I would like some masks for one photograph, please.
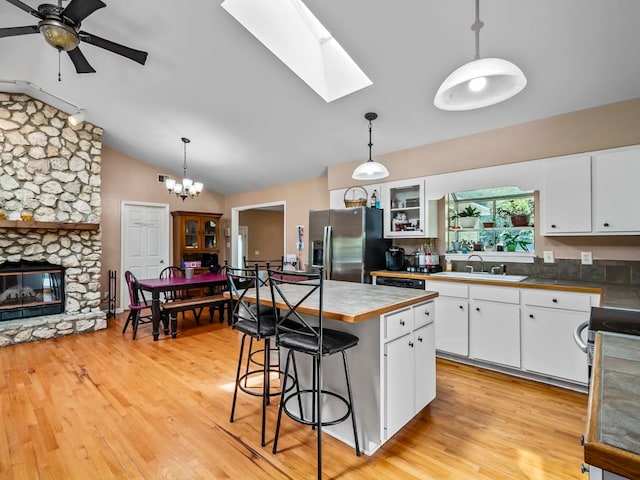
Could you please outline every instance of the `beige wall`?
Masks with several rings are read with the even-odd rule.
[[[248,259],[255,260],[279,260],[284,254],[283,248],[284,244],[284,212],[260,209],[253,209],[240,212],[239,219],[239,225],[248,227]]]
[[[102,205],[101,224],[103,251],[101,274],[102,291],[106,291],[108,284],[108,270],[116,270],[118,274],[118,286],[123,280],[123,272],[121,272],[121,231],[120,227],[121,217],[121,202],[125,200],[162,204],[169,204],[170,211],[183,210],[219,213],[224,212],[224,197],[214,192],[205,190],[199,197],[183,201],[174,195],[169,195],[163,184],[157,182],[157,174],[169,172],[163,172],[154,167],[107,147],[103,147],[102,153],[101,194]],[[172,246],[170,242],[169,247],[171,252]]]
[[[415,177],[535,159],[572,153],[640,143],[640,98],[629,101],[595,108],[506,128],[377,156],[376,160],[384,162],[391,172],[390,180]],[[232,208],[275,202],[285,202],[285,233],[286,253],[295,253],[305,265],[308,257],[308,239],[303,236],[304,250],[296,252],[296,225],[307,227],[309,211],[329,208],[328,190],[350,186],[358,182],[351,180],[351,172],[361,160],[328,167],[328,176],[225,197],[205,190],[201,197],[184,202],[166,194],[163,186],[156,181],[157,169],[106,147],[103,151],[102,188],[103,282],[106,287],[106,270],[112,269],[120,270],[120,202],[125,199],[170,204],[172,210],[183,209],[224,213],[223,226],[229,226]],[[541,256],[543,250],[553,250],[556,258],[579,258],[581,251],[592,251],[595,259],[637,260],[640,256],[640,237],[572,237],[554,238],[536,236],[536,253]],[[230,257],[230,248],[225,248],[220,260]],[[230,239],[224,238],[225,247]]]
[[[285,202],[285,233],[286,253],[297,254],[298,260],[306,264],[308,256],[308,247],[306,237],[303,236],[304,248],[300,253],[296,249],[297,236],[296,231],[296,225],[307,227],[309,210],[321,210],[329,207],[329,197],[326,177],[320,177],[309,181],[277,186],[272,188],[232,195],[226,197],[225,212],[225,217],[230,220],[232,208],[248,206],[274,202]],[[227,258],[230,258],[230,249],[227,249]]]
[[[390,181],[538,159],[615,147],[640,144],[640,98],[630,100],[482,133],[376,156],[375,160],[381,162],[387,166],[391,174],[385,181]],[[544,250],[552,250],[556,258],[580,258],[580,251],[592,251],[594,260],[638,260],[640,256],[640,236],[543,237],[536,234],[536,253],[540,258]],[[351,173],[363,159],[356,161],[328,167],[328,189],[336,189],[364,183],[351,180]],[[444,244],[444,219],[439,218],[439,246]],[[572,188],[568,178],[567,189]],[[540,218],[538,210],[535,218]]]

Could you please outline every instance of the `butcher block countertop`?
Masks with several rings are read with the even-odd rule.
[[[367,320],[389,312],[433,299],[438,296],[438,292],[412,289],[403,289],[394,287],[329,280],[325,280],[323,296],[323,317],[352,323]],[[268,287],[261,287],[260,292],[260,304],[271,305],[271,294]],[[298,310],[303,313],[317,314],[317,302],[311,297],[308,307],[303,306]],[[255,295],[248,292],[245,297],[248,301],[255,300]],[[282,285],[286,297],[287,289],[291,285]],[[278,308],[286,308],[285,303],[277,303]],[[287,298],[291,301],[295,301],[295,297]]]
[[[499,281],[499,275],[492,275],[490,281],[485,281],[478,279],[468,279],[439,276],[432,276],[428,274],[399,271],[399,272],[383,270],[370,272],[372,276],[380,276],[429,280],[474,284],[523,288],[576,292],[580,293],[597,294],[601,296],[601,306],[606,307],[634,309],[640,310],[640,285],[591,282],[583,282],[567,280],[555,280],[530,277],[523,281],[519,282],[506,281],[506,282]]]
[[[588,416],[584,447],[584,458],[586,463],[628,478],[640,478],[640,337],[604,332],[597,332],[596,339],[592,386],[590,390]]]

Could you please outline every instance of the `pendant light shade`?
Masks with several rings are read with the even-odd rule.
[[[377,118],[377,113],[370,112],[364,115],[369,122],[369,159],[365,162],[359,165],[354,171],[351,178],[358,180],[375,180],[384,178],[389,176],[389,172],[383,164],[372,160],[371,152],[372,142],[371,140],[372,136],[372,124],[371,122]]]
[[[476,19],[471,28],[475,33],[476,41],[476,55],[474,60],[458,68],[446,78],[438,90],[434,99],[434,105],[442,110],[457,111],[470,110],[496,104],[508,99],[520,92],[526,86],[527,80],[520,68],[506,60],[498,58],[479,58],[479,32],[484,25],[479,18],[479,0],[476,0]]]

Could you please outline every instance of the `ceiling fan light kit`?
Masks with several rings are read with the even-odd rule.
[[[388,177],[389,173],[388,169],[381,163],[372,160],[371,152],[372,142],[372,121],[376,119],[379,116],[373,112],[365,113],[365,117],[369,122],[369,141],[368,145],[369,149],[369,159],[365,162],[359,165],[354,171],[351,177],[356,180],[376,180]]]
[[[484,24],[479,18],[479,0],[476,0],[476,19],[471,28],[475,33],[476,53],[474,60],[460,67],[448,76],[437,91],[434,100],[434,105],[442,110],[457,111],[471,110],[497,104],[512,97],[524,89],[527,82],[526,77],[518,66],[506,60],[498,58],[479,58],[479,33]]]
[[[147,52],[130,48],[93,35],[80,29],[83,20],[97,10],[107,5],[100,0],[71,0],[67,6],[63,8],[61,0],[58,0],[58,5],[44,4],[39,5],[37,10],[19,0],[5,0],[40,20],[37,26],[31,26],[0,28],[0,38],[37,33],[41,33],[46,42],[60,52],[65,50],[73,63],[77,73],[94,73],[95,71],[79,48],[81,42],[93,45],[123,56],[144,65],[147,57]]]

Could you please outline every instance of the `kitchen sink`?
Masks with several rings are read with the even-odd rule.
[[[429,275],[435,277],[454,278],[474,280],[490,281],[513,282],[520,282],[529,277],[522,275],[513,275],[493,274],[486,272],[440,272]]]

